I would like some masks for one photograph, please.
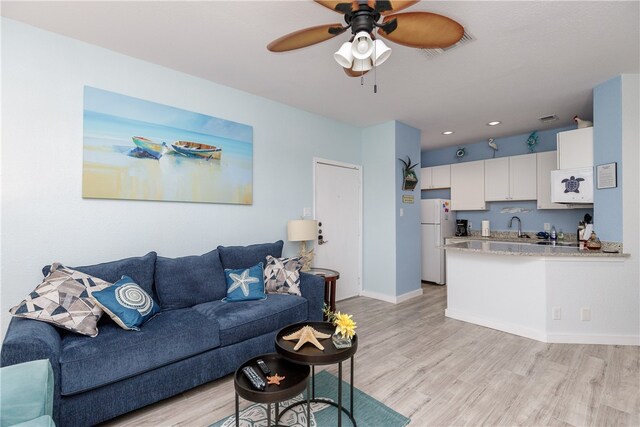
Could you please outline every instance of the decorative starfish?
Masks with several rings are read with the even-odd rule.
[[[228,293],[230,293],[239,287],[241,289],[245,297],[249,295],[249,284],[259,282],[259,279],[251,276],[249,276],[249,269],[245,269],[240,276],[234,273],[230,273],[229,276],[233,281],[233,284],[228,288]]]
[[[285,378],[284,376],[280,376],[276,373],[272,376],[267,376],[268,384],[280,385],[280,382],[284,380]]]
[[[298,342],[294,348],[294,351],[296,351],[306,343],[311,343],[319,349],[324,351],[324,347],[320,343],[317,338],[322,339],[330,338],[332,336],[330,334],[326,334],[317,331],[312,327],[308,325],[303,327],[299,330],[289,335],[283,337],[284,340],[298,340]]]

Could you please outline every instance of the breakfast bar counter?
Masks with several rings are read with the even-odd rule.
[[[630,258],[628,254],[581,250],[576,247],[543,245],[531,243],[485,241],[472,239],[462,241],[448,240],[444,247],[446,251],[447,301],[446,316],[544,342],[567,343],[636,345],[640,343],[636,326],[638,321],[638,285],[625,278],[623,271]]]
[[[612,257],[617,258],[630,256],[628,254],[620,253],[618,248],[594,250],[580,249],[576,246],[572,246],[564,244],[539,244],[542,242],[527,242],[499,241],[473,239],[461,241],[452,241],[443,247],[449,251],[480,252],[478,253],[518,256],[568,257]]]

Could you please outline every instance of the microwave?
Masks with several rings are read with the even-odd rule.
[[[593,167],[578,168],[555,170],[551,171],[551,201],[555,203],[584,204],[592,204],[594,193]]]

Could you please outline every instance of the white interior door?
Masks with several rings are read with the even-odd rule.
[[[361,286],[360,281],[361,273],[361,230],[362,226],[361,215],[361,170],[359,166],[318,159],[314,159],[314,203],[315,219],[322,224],[319,228],[322,232],[324,243],[316,242],[313,267],[327,268],[336,270],[341,274],[336,286],[336,301],[359,295]]]

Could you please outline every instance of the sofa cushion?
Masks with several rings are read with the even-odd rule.
[[[102,309],[90,298],[90,292],[103,289],[111,285],[111,283],[78,271],[66,268],[57,262],[51,266],[49,273],[37,287],[21,302],[9,310],[12,315],[47,322],[59,327],[81,334],[93,337],[98,334],[97,323],[103,313]]]
[[[69,334],[63,338],[60,361],[61,373],[61,395],[77,394],[137,375],[215,348],[220,345],[218,323],[191,308],[161,312],[143,326],[140,331],[133,333],[122,329],[114,323],[108,323],[101,327],[99,336],[91,339]]]
[[[103,290],[91,293],[92,300],[103,310],[123,329],[138,331],[143,324],[149,320],[161,310],[155,300],[148,294],[128,276],[123,276],[120,280]]]
[[[220,346],[225,346],[236,343],[271,332],[276,331],[289,324],[303,321],[308,318],[308,304],[305,298],[291,295],[271,294],[264,300],[239,302],[231,304],[220,301],[214,301],[194,306],[193,309],[201,313],[209,319],[217,321],[220,328]]]
[[[217,249],[199,256],[188,256],[176,258],[157,257],[155,268],[155,286],[159,301],[163,310],[191,307],[197,304],[222,299],[226,294],[227,287],[221,261]]]
[[[99,264],[76,267],[69,267],[75,270],[97,277],[111,283],[115,283],[124,275],[129,276],[147,292],[151,295],[153,294],[153,287],[156,256],[156,252],[151,252],[141,257],[133,257]],[[50,266],[45,266],[42,270],[45,276],[48,274]]]
[[[300,256],[289,258],[275,258],[269,255],[264,269],[265,283],[265,288],[267,293],[274,293],[289,294],[301,296],[300,285],[300,270],[304,263],[304,257]]]
[[[266,298],[265,293],[263,263],[259,263],[254,266],[244,269],[224,269],[227,285],[227,296],[222,300],[225,302],[235,302],[253,300],[262,300]]]
[[[229,246],[231,247],[218,246],[218,250],[220,254],[220,258],[225,269],[231,269],[248,268],[255,265],[260,262],[265,263],[268,255],[278,258],[282,256],[283,240],[272,243],[255,244],[248,246]]]

